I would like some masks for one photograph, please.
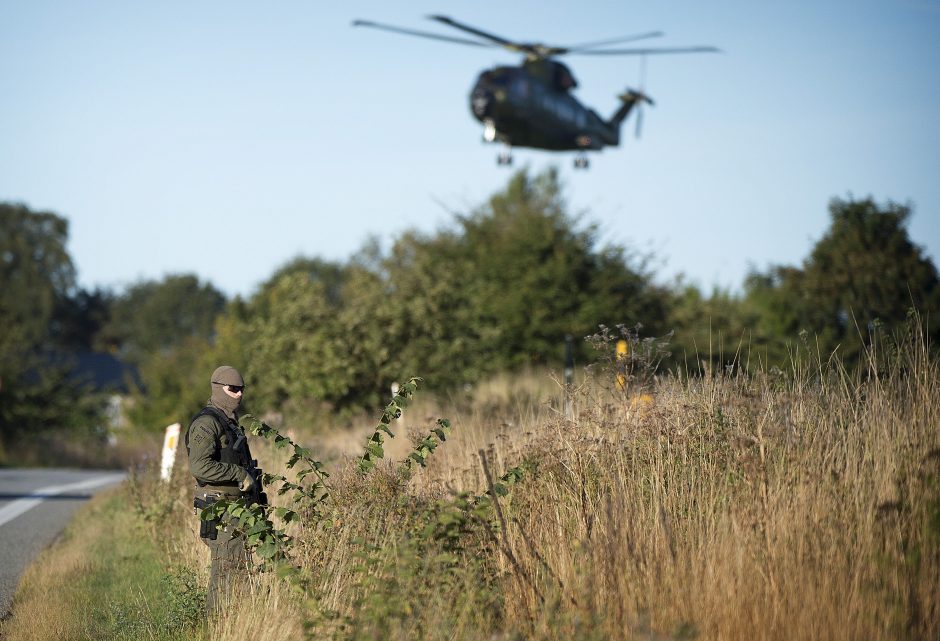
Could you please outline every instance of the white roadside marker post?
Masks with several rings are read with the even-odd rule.
[[[174,464],[178,440],[181,427],[180,423],[175,423],[166,427],[161,462],[161,472],[160,476],[162,481],[166,482],[170,480]]]

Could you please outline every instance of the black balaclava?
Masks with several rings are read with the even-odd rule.
[[[236,411],[241,406],[241,397],[230,397],[222,387],[226,385],[244,386],[244,381],[240,373],[234,368],[230,366],[220,366],[213,373],[211,379],[211,390],[210,404],[220,409],[230,418],[234,420]]]

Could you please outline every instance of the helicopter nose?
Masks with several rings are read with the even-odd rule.
[[[483,82],[479,82],[471,93],[471,110],[478,120],[482,120],[490,115],[494,97],[492,90]]]

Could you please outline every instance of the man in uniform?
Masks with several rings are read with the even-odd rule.
[[[238,371],[230,366],[220,366],[211,375],[211,396],[205,408],[194,417],[186,434],[185,440],[189,456],[189,467],[196,481],[194,505],[204,507],[221,499],[234,500],[251,491],[256,482],[256,469],[248,448],[246,435],[238,423],[237,411],[241,404],[244,388],[244,380]],[[200,536],[211,551],[211,566],[206,606],[208,612],[213,613],[221,607],[230,591],[242,582],[246,575],[250,559],[243,536],[234,534],[233,527],[223,522],[201,522]]]

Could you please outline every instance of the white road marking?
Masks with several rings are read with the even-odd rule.
[[[115,473],[65,485],[51,486],[33,491],[26,497],[14,501],[0,509],[0,526],[16,518],[39,504],[47,498],[72,491],[88,489],[117,482],[123,479],[124,475]]]

